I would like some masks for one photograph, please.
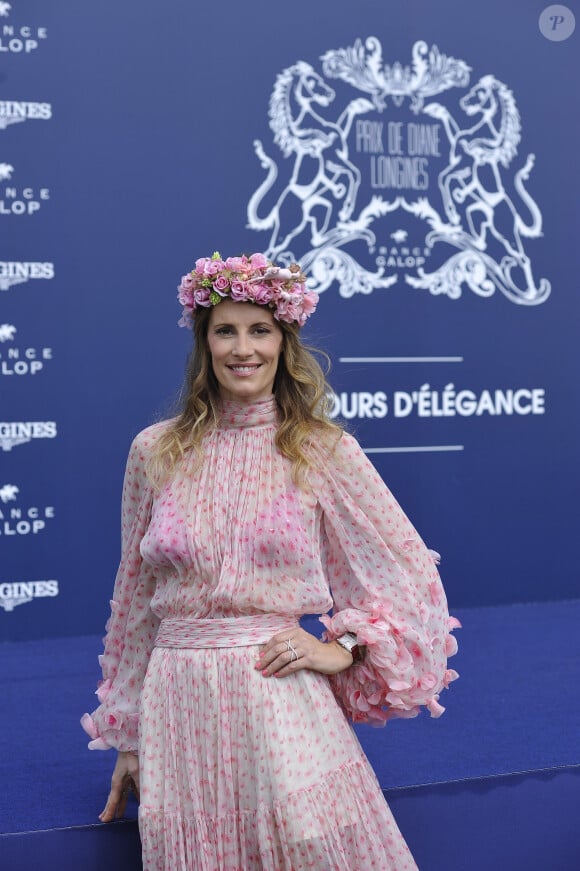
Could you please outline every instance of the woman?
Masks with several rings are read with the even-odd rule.
[[[280,270],[260,255],[222,260],[218,253],[200,260],[181,283],[182,323],[193,326],[195,343],[189,367],[184,411],[178,418],[149,427],[135,438],[128,461],[123,498],[123,552],[108,626],[97,712],[82,718],[93,748],[115,747],[119,751],[109,798],[100,819],[107,822],[123,813],[129,788],[140,794],[139,820],[145,870],[206,871],[405,869],[416,867],[346,717],[381,724],[394,716],[414,716],[423,704],[439,716],[438,692],[458,675],[446,667],[446,656],[456,651],[443,590],[430,554],[356,442],[326,417],[323,403],[328,389],[319,365],[299,340],[299,329],[316,306],[317,296],[307,290],[298,266]],[[324,614],[324,642],[300,628],[297,619],[305,613]]]

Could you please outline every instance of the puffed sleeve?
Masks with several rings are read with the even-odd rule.
[[[435,564],[437,556],[428,549],[354,438],[345,432],[332,450],[322,452],[313,478],[322,510],[322,553],[334,604],[332,615],[321,618],[326,627],[326,639],[332,640],[347,632],[356,633],[359,644],[366,648],[363,660],[331,678],[333,692],[352,721],[382,725],[393,717],[415,717],[424,705],[435,718],[445,711],[438,701],[441,690],[457,677],[457,672],[447,668],[447,658],[456,652],[457,644],[450,631],[461,624],[448,614],[446,598]]]
[[[104,652],[99,658],[103,677],[96,692],[100,705],[91,715],[85,713],[80,722],[91,738],[89,749],[108,749],[112,747],[122,751],[137,751],[139,698],[146,669],[158,627],[158,619],[151,611],[150,604],[155,588],[154,569],[143,561],[140,554],[140,543],[148,527],[152,501],[152,488],[145,476],[145,464],[152,437],[152,427],[137,435],[131,447],[124,479],[122,503],[122,550],[104,642]]]

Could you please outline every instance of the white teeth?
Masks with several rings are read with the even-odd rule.
[[[258,366],[259,365],[254,365],[252,366],[230,366],[229,368],[233,371],[244,372],[253,371],[257,370]]]

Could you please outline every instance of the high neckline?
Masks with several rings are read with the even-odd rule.
[[[220,429],[251,428],[276,423],[278,412],[277,404],[274,395],[265,399],[248,404],[233,400],[222,400],[221,406],[222,412],[219,424]]]

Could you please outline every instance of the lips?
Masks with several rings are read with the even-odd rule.
[[[230,371],[236,375],[241,376],[247,376],[253,374],[258,371],[262,364],[254,364],[252,365],[232,365],[227,367]]]

